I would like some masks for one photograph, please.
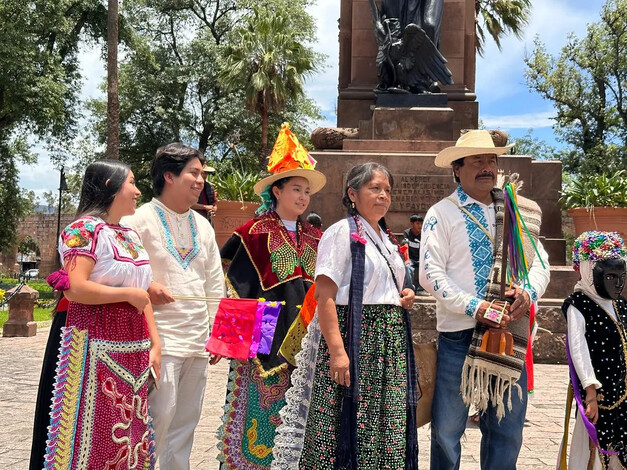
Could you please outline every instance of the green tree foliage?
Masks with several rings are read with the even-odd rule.
[[[69,174],[65,174],[67,186],[68,190],[62,192],[61,214],[75,214],[79,200],[82,181],[82,171],[81,174],[75,173]],[[43,200],[48,207],[54,208],[55,214],[58,210],[59,206],[59,190],[54,190],[43,192]]]
[[[18,246],[18,252],[23,254],[27,254],[34,253],[38,256],[40,253],[40,249],[35,239],[28,234],[20,243]]]
[[[132,30],[122,55],[119,72],[120,116],[120,159],[131,165],[145,200],[152,195],[149,167],[157,147],[173,141],[180,141],[199,147],[211,161],[216,162],[219,171],[244,166],[246,170],[258,170],[256,157],[260,139],[260,121],[245,107],[245,95],[241,89],[227,90],[219,80],[220,72],[225,65],[222,52],[235,38],[231,31],[244,22],[254,2],[247,0],[155,0],[148,2],[141,0],[121,1],[121,13],[128,29]],[[307,123],[320,117],[316,107],[305,96],[287,97],[283,111],[269,116],[269,132],[277,132],[282,121],[291,120],[293,129],[305,131]],[[292,21],[290,27],[298,30],[302,40],[314,40],[313,19],[304,11],[305,1],[295,0],[289,5]],[[92,130],[100,143],[106,142],[106,102],[94,100],[88,104],[93,113]],[[288,7],[284,0],[270,0],[276,9]],[[86,159],[101,157],[98,153]]]
[[[261,140],[260,167],[264,166],[268,143],[268,115],[273,112],[281,112],[289,99],[297,99],[304,96],[303,86],[305,77],[316,70],[316,54],[303,43],[304,33],[293,26],[288,10],[274,9],[271,5],[261,4],[253,8],[252,12],[245,17],[243,25],[231,33],[232,41],[223,50],[224,63],[219,78],[227,90],[244,90],[246,107],[261,117]]]
[[[77,55],[79,40],[98,37],[102,34],[102,19],[106,17],[106,11],[99,3],[86,0],[58,0],[54,1],[38,0],[1,0],[0,5],[0,213],[0,246],[4,251],[14,244],[17,224],[25,209],[18,185],[16,163],[20,160],[28,162],[34,161],[25,140],[19,137],[28,134],[44,139],[66,139],[73,135],[77,117],[76,107],[80,84],[80,79]]]
[[[582,40],[571,34],[568,41],[557,58],[550,55],[541,41],[536,39],[534,49],[526,60],[527,68],[526,74],[528,86],[553,103],[556,109],[555,130],[559,140],[569,145],[560,155],[566,172],[583,174],[610,173],[627,167],[627,0],[609,0],[603,7],[599,21],[588,26],[586,35]]]
[[[531,5],[531,0],[475,0],[475,8],[477,17],[476,28],[476,49],[479,54],[483,56],[486,37],[489,35],[495,42],[500,50],[501,47],[501,37],[509,33],[513,33],[517,37],[521,37],[524,27],[528,24]]]
[[[18,173],[15,160],[12,156],[8,145],[0,141],[0,220],[3,220],[0,224],[0,250],[5,253],[14,246],[16,235],[17,222],[23,213],[23,209],[20,203],[19,189],[18,184]]]
[[[543,140],[533,135],[533,129],[528,129],[527,133],[523,136],[519,137],[514,140],[514,147],[510,150],[510,154],[515,155],[528,155],[539,160],[553,160],[558,158],[558,152],[555,147],[548,144]]]

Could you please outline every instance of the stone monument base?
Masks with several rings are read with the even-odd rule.
[[[394,108],[405,107],[424,107],[428,108],[439,107],[446,107],[448,102],[448,97],[446,93],[424,93],[420,94],[410,93],[394,93],[376,92],[375,107],[390,107]]]

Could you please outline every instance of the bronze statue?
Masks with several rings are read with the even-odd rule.
[[[438,50],[439,47],[443,0],[383,0],[380,11],[374,0],[369,0],[375,27],[375,36],[378,47],[376,60],[379,76],[379,85],[375,91],[380,92],[411,93],[439,92],[438,83],[452,84],[452,74],[446,66],[447,61]]]

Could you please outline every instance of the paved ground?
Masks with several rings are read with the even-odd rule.
[[[43,327],[33,338],[0,338],[0,406],[3,418],[0,427],[0,470],[27,470],[30,451],[32,420],[40,370],[48,329]],[[518,463],[519,470],[555,469],[555,462],[561,437],[567,376],[567,367],[562,365],[537,365],[536,369],[537,381],[535,395],[530,401],[522,451]],[[221,407],[223,403],[228,364],[224,361],[210,369],[202,418],[198,427],[192,455],[192,469],[217,470],[215,433],[220,421]],[[462,470],[478,469],[479,442],[480,434],[478,428],[469,428],[463,440]],[[420,447],[420,469],[428,469],[429,430],[422,427],[419,431]]]

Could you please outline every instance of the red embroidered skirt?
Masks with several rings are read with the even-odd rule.
[[[65,327],[63,331],[56,375],[45,461],[45,469],[153,469],[155,464],[154,441],[147,400],[148,390],[150,340],[144,316],[128,303],[89,305],[70,303]]]

